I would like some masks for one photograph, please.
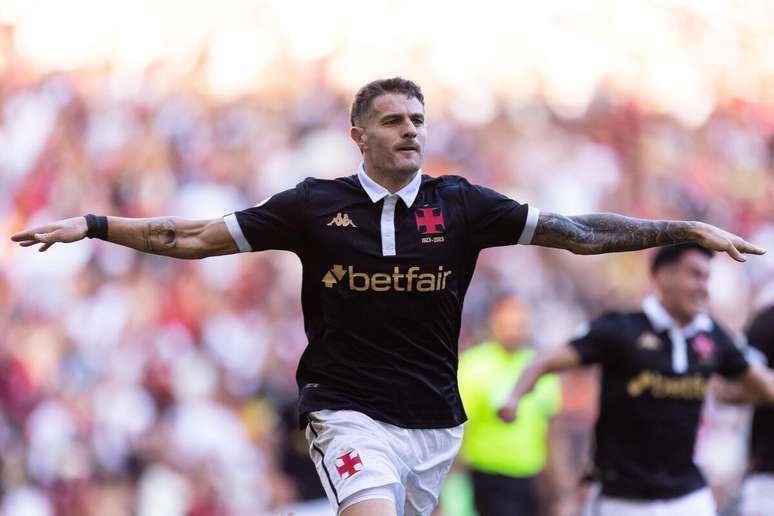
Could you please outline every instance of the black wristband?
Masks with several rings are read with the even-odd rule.
[[[108,224],[106,216],[97,216],[93,214],[87,214],[85,217],[87,225],[87,231],[86,236],[89,238],[96,238],[104,240],[108,240]]]

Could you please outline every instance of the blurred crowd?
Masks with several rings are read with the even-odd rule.
[[[192,87],[160,88],[151,69],[138,87],[121,89],[108,68],[41,75],[10,54],[0,73],[0,304],[0,513],[4,516],[237,516],[290,511],[293,503],[322,497],[303,437],[294,427],[295,365],[306,344],[300,307],[300,263],[290,253],[270,252],[186,262],[152,256],[93,240],[55,246],[44,254],[13,246],[7,236],[29,225],[90,213],[132,217],[168,215],[207,219],[248,207],[308,176],[331,177],[354,174],[360,158],[348,135],[351,92],[334,88],[326,78],[326,63],[320,62],[313,82],[218,102]],[[688,128],[610,89],[601,89],[585,113],[570,119],[557,115],[540,99],[497,102],[494,115],[483,121],[445,92],[425,91],[431,102],[426,174],[457,173],[545,210],[571,214],[611,210],[638,217],[694,219],[714,223],[774,250],[774,107],[737,102],[719,106],[702,127]],[[484,251],[466,302],[461,348],[485,339],[487,314],[495,299],[515,294],[533,309],[533,340],[538,347],[564,343],[578,324],[608,308],[637,307],[648,286],[646,253],[630,253],[600,257],[575,257],[566,252],[525,247]],[[722,256],[716,260],[712,283],[713,311],[732,330],[739,330],[756,307],[773,299],[774,258],[767,256],[739,265]],[[563,416],[576,434],[594,419],[593,383],[582,373],[566,378]],[[703,440],[723,453],[708,454],[708,469],[720,477],[742,471],[744,454],[737,442],[709,437]],[[733,435],[739,418],[720,416],[716,426]],[[581,471],[586,454],[578,452],[568,466]]]

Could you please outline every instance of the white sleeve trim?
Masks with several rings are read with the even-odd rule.
[[[540,211],[537,207],[529,206],[526,221],[520,237],[517,243],[521,245],[529,245],[532,241],[539,217]]]
[[[230,233],[240,252],[249,252],[253,250],[243,233],[235,214],[232,213],[223,217],[223,219]]]

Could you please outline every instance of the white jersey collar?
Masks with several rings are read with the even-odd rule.
[[[362,161],[358,169],[357,176],[362,186],[371,200],[375,203],[387,196],[391,195],[387,189],[377,183],[366,174]],[[420,169],[415,174],[411,181],[405,186],[394,194],[400,197],[408,208],[415,202],[421,183],[422,170]]]

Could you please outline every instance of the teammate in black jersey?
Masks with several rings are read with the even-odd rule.
[[[734,235],[700,222],[638,220],[610,213],[568,217],[538,210],[456,176],[429,177],[421,172],[426,136],[424,98],[418,86],[407,80],[396,78],[371,82],[357,93],[351,110],[351,136],[364,158],[357,173],[334,180],[308,179],[254,207],[224,217],[198,221],[167,217],[144,219],[84,216],[22,231],[11,237],[25,247],[42,243],[41,252],[57,242],[74,242],[89,235],[146,252],[180,258],[193,258],[278,248],[298,254],[303,265],[302,305],[309,344],[298,365],[299,409],[310,443],[310,453],[333,506],[347,515],[429,514],[437,501],[438,491],[459,445],[465,418],[456,383],[457,347],[463,299],[481,249],[520,243],[567,249],[579,255],[631,250],[690,241],[727,253],[743,262],[743,253],[760,254],[764,251]]]
[[[518,402],[543,374],[594,363],[601,364],[600,410],[595,429],[594,476],[598,483],[586,504],[585,514],[602,516],[613,515],[635,516],[652,514],[706,516],[715,515],[714,500],[693,460],[694,446],[701,410],[710,377],[714,374],[736,380],[741,388],[770,403],[774,402],[774,378],[759,368],[752,368],[726,332],[706,312],[707,290],[712,252],[693,243],[660,248],[651,264],[655,295],[645,299],[641,311],[630,313],[607,313],[581,330],[569,344],[545,354],[532,362],[523,374],[502,414],[505,420],[513,419]]]
[[[741,389],[735,383],[721,382],[716,392],[720,400],[732,403],[752,403],[757,404],[753,415],[750,442],[748,474],[742,485],[741,516],[762,516],[774,514],[774,407],[763,404],[764,400],[751,394],[748,389]],[[750,346],[748,352],[752,365],[762,367],[774,365],[774,305],[762,310],[755,315],[746,332],[747,341]]]

